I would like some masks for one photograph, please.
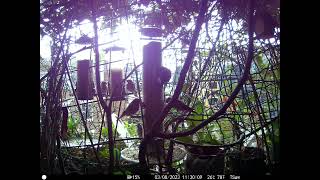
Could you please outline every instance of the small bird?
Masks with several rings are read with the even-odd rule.
[[[107,89],[108,91],[107,86],[107,82],[103,81],[101,83],[101,90],[103,95],[106,95],[107,93]]]
[[[182,102],[179,100],[177,100],[173,102],[173,108],[178,109],[176,110],[185,111],[192,112],[196,113],[193,108],[190,107],[186,105]],[[171,97],[170,97],[166,99],[166,103],[170,103],[169,102],[171,99]]]
[[[137,92],[136,93],[136,89],[135,85],[132,80],[127,80],[126,88],[129,92],[134,93],[135,96]]]
[[[229,110],[232,112],[235,112],[236,110],[237,105],[238,105],[236,101],[234,100],[231,105],[228,109]],[[222,100],[223,103],[225,103],[228,99],[227,95],[226,97],[225,95]]]
[[[168,83],[171,78],[171,72],[168,68],[164,67],[161,67],[159,71],[159,77],[161,84]]]
[[[142,124],[137,124],[137,129],[138,137],[142,137],[143,135],[143,128]]]
[[[141,102],[141,100],[137,98],[133,100],[127,107],[119,118],[121,119],[122,117],[126,116],[130,116],[138,112]]]

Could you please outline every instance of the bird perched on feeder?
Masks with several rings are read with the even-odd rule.
[[[127,107],[119,118],[121,119],[122,117],[126,116],[130,116],[138,112],[139,108],[141,104],[141,100],[137,98],[133,100]]]
[[[183,111],[192,112],[196,113],[193,108],[190,107],[186,105],[182,102],[179,100],[177,100],[173,102],[173,106],[172,107],[178,110]],[[170,97],[166,99],[166,103],[170,103],[168,102],[172,99]]]
[[[107,82],[103,81],[101,83],[101,90],[103,95],[106,95],[107,93],[107,89],[108,91],[107,86]]]
[[[159,77],[161,84],[168,83],[171,78],[171,72],[168,68],[164,67],[161,67],[159,71]]]
[[[132,80],[127,80],[126,88],[127,90],[128,91],[132,93],[134,93],[135,97],[136,96],[136,92],[137,94],[135,85]]]

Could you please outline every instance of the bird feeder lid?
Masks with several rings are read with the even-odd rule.
[[[140,31],[142,34],[142,35],[150,37],[162,37],[163,32],[162,29],[161,29],[157,27],[152,27],[148,26],[150,27],[144,27],[140,29]]]
[[[74,42],[77,44],[84,44],[85,45],[94,43],[93,42],[93,38],[88,37],[85,33],[84,35],[83,35]]]
[[[105,49],[105,52],[108,53],[110,51],[122,51],[122,52],[127,49],[123,48],[125,47],[115,46],[116,45],[109,47]]]

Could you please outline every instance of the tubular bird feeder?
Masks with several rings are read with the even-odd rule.
[[[79,62],[78,60],[77,67],[78,71],[77,72],[77,82],[76,91],[78,99],[79,100],[92,100],[94,95],[94,85],[92,75],[92,70],[90,69],[91,63],[91,61],[89,60],[80,60]]]

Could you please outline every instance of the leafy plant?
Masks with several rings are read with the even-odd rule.
[[[104,158],[110,157],[109,156],[109,152],[107,148],[101,148],[101,150],[99,152],[100,156]]]
[[[176,139],[183,142],[188,143],[192,143],[190,144],[194,143],[192,136],[184,136],[182,137],[177,137]]]
[[[114,158],[115,164],[119,164],[120,163],[121,153],[121,152],[118,148],[114,148],[113,151]],[[99,152],[99,155],[104,158],[108,158],[109,156],[109,151],[108,146],[105,146],[101,148]]]
[[[136,124],[130,123],[127,122],[129,121],[125,121],[124,123],[125,127],[127,130],[131,138],[132,137],[138,136],[137,135],[137,129]]]
[[[108,138],[108,128],[106,127],[102,127],[102,129],[101,134],[103,138]],[[116,129],[115,128],[114,124],[112,124],[112,129],[113,131],[111,132],[115,132]],[[116,137],[120,136],[119,135],[118,131],[117,133],[116,131]]]
[[[72,117],[74,116],[69,116],[68,119],[68,124],[67,122],[68,130],[68,137],[73,138],[77,137],[76,136],[77,130],[78,125],[80,124],[80,120],[76,118]]]
[[[213,144],[217,145],[222,143],[217,140],[217,139],[211,132],[209,129],[204,129],[201,131],[196,133],[195,135],[196,137],[194,141],[193,136],[179,137],[176,139],[179,140],[186,143],[207,144]],[[187,122],[188,129],[191,129],[195,127],[199,124],[205,119],[206,119],[213,113],[212,110],[208,110],[208,113],[205,113],[205,109],[203,103],[199,100],[197,100],[194,107],[195,112],[188,116],[189,119],[192,119],[188,121]]]
[[[107,138],[108,136],[108,128],[104,127],[102,127],[102,131],[101,134],[103,138]]]

